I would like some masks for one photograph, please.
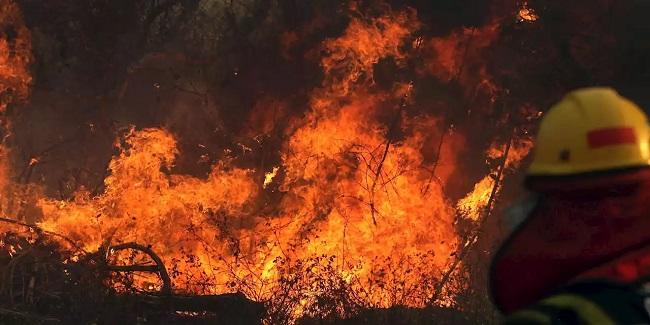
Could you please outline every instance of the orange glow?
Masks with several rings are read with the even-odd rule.
[[[464,217],[474,221],[479,221],[483,215],[483,211],[487,206],[497,181],[496,177],[496,173],[491,173],[485,177],[475,185],[473,191],[469,193],[457,203],[456,207],[461,212]],[[529,153],[533,146],[533,142],[531,138],[518,138],[513,140],[508,150],[506,160],[504,166],[507,170],[517,168],[521,162]],[[505,153],[505,144],[495,143],[494,142],[486,152],[486,157],[492,160],[499,160],[503,161]]]
[[[272,183],[274,177],[277,176],[278,170],[279,172],[279,167],[273,167],[272,171],[265,173],[265,178],[263,184],[263,188],[265,188],[270,184]]]
[[[480,71],[476,71],[471,67],[476,63],[482,63],[481,50],[487,48],[499,36],[500,26],[497,22],[493,22],[478,28],[461,28],[444,37],[438,37],[425,41],[425,56],[430,57],[425,62],[420,73],[428,73],[435,76],[441,80],[448,81],[455,79],[459,80],[463,85],[476,85],[476,83],[492,83],[485,69],[485,64],[478,64]]]
[[[281,164],[265,175],[263,188],[275,180],[280,168],[285,175],[278,188],[284,194],[275,215],[256,215],[250,207],[259,194],[251,171],[229,167],[226,161],[216,164],[206,180],[169,173],[177,153],[175,138],[163,129],[134,130],[115,143],[121,153],[111,160],[104,193],[94,198],[80,190],[73,202],[42,198],[37,202],[45,217],[39,224],[45,229],[63,234],[82,243],[87,250],[94,250],[104,243],[135,241],[148,244],[163,257],[168,268],[179,271],[173,278],[174,287],[182,292],[217,293],[229,291],[228,283],[236,279],[246,279],[250,296],[265,300],[273,291],[273,284],[281,274],[280,260],[299,261],[319,256],[333,256],[340,276],[359,294],[374,286],[380,270],[401,269],[405,263],[415,265],[421,272],[390,275],[393,281],[403,281],[402,298],[391,296],[388,287],[377,287],[362,299],[368,304],[385,307],[396,304],[423,305],[430,292],[410,297],[406,292],[420,287],[424,277],[435,279],[441,274],[457,244],[457,237],[453,227],[454,207],[445,197],[440,183],[435,182],[424,195],[421,190],[429,179],[427,171],[420,168],[424,163],[422,147],[428,144],[431,129],[440,128],[440,121],[434,117],[406,118],[402,123],[411,133],[400,142],[391,144],[382,160],[383,151],[388,142],[386,126],[372,117],[387,102],[406,96],[411,89],[410,85],[397,85],[393,94],[370,93],[372,65],[386,56],[403,57],[400,46],[418,25],[412,12],[402,12],[373,19],[353,20],[341,38],[329,40],[323,43],[329,54],[321,60],[326,77],[322,87],[314,92],[311,111],[296,124],[286,143]],[[307,305],[319,291],[309,294],[302,301]],[[342,96],[346,96],[346,104],[335,101]],[[146,280],[142,287],[151,286]]]
[[[518,12],[517,16],[517,20],[521,22],[529,22],[527,23],[538,21],[539,17],[535,12],[534,10],[528,7],[528,3],[527,2],[523,2],[521,7]]]
[[[513,140],[509,149],[506,163],[505,167],[510,169],[517,168],[521,162],[529,153],[533,146],[533,139],[530,137],[521,137]],[[487,158],[495,160],[497,159],[501,159],[504,153],[504,145],[494,142],[486,152]]]
[[[32,60],[31,51],[31,38],[30,33],[24,24],[21,13],[17,5],[12,0],[0,0],[0,30],[11,30],[16,33],[14,38],[10,39],[0,37],[0,112],[4,111],[7,105],[11,102],[17,100],[22,100],[27,97],[31,80],[31,76],[28,69],[29,64]]]
[[[461,212],[464,217],[473,221],[479,221],[483,216],[483,212],[488,203],[495,184],[495,178],[491,175],[486,176],[474,186],[473,191],[469,193],[457,203],[457,208],[459,212]]]
[[[347,96],[356,83],[366,84],[372,81],[372,67],[383,58],[392,57],[400,64],[407,56],[401,48],[407,37],[421,26],[413,9],[400,12],[392,12],[374,19],[352,19],[343,36],[325,41],[323,45],[328,54],[320,61],[327,79],[331,78],[333,80],[326,80],[324,90],[329,92],[327,98],[331,100],[332,96]]]
[[[0,30],[4,32],[11,31],[16,35],[11,39],[0,37],[0,132],[4,138],[10,133],[10,124],[4,116],[6,108],[10,104],[22,101],[27,98],[32,78],[29,69],[29,65],[32,60],[31,47],[31,35],[24,23],[20,9],[12,0],[0,0]],[[5,145],[3,137],[0,144],[0,191],[4,192],[9,184],[9,160],[10,150]],[[7,205],[6,196],[2,195],[0,199],[0,206]],[[1,225],[0,230],[5,228]]]
[[[198,291],[219,292],[223,290],[215,286],[225,279],[217,275],[210,265],[217,264],[218,256],[209,250],[227,250],[227,242],[223,241],[224,234],[219,227],[219,223],[237,223],[243,221],[226,219],[244,214],[245,205],[256,190],[248,171],[225,167],[224,163],[215,165],[207,179],[198,179],[181,175],[169,175],[161,171],[172,167],[176,153],[176,142],[170,134],[160,129],[146,129],[133,132],[126,137],[126,146],[121,148],[121,153],[109,163],[110,176],[105,179],[105,192],[100,196],[91,198],[87,193],[78,192],[73,202],[61,201],[50,199],[40,199],[39,204],[45,216],[40,224],[44,229],[65,234],[71,238],[84,244],[86,250],[94,250],[106,242],[137,242],[146,243],[165,258],[168,268],[188,272],[176,278],[175,287],[185,291]],[[207,281],[215,287],[208,290],[197,287],[201,281]],[[190,254],[197,260],[187,261],[185,254]]]
[[[345,287],[360,305],[373,307],[424,306],[435,292],[435,284],[452,263],[461,244],[454,224],[458,215],[479,222],[495,185],[494,170],[477,183],[464,198],[454,203],[445,192],[445,186],[452,182],[468,136],[454,131],[444,119],[431,113],[412,114],[409,110],[415,85],[407,81],[393,83],[388,91],[377,91],[372,69],[383,59],[392,58],[398,66],[407,63],[409,43],[428,49],[422,71],[446,82],[457,77],[462,85],[473,84],[495,97],[497,89],[483,64],[477,70],[461,72],[466,45],[470,46],[468,60],[477,60],[479,50],[487,48],[499,33],[499,24],[492,23],[475,30],[458,29],[446,37],[424,40],[413,35],[421,26],[414,10],[391,11],[369,18],[355,12],[342,36],[323,41],[320,65],[324,75],[322,84],[311,92],[305,115],[284,120],[289,104],[266,97],[256,101],[244,133],[254,139],[273,133],[279,120],[287,124],[278,161],[257,170],[240,168],[227,158],[214,164],[205,178],[174,173],[174,164],[179,154],[176,136],[164,128],[133,128],[115,141],[116,154],[110,160],[103,190],[95,196],[81,187],[70,201],[46,197],[38,186],[20,186],[21,205],[33,205],[41,217],[37,222],[43,229],[65,235],[89,251],[120,243],[133,242],[151,246],[168,267],[176,293],[215,294],[242,290],[252,300],[268,300],[281,291],[296,298],[292,310],[295,317],[313,311],[325,289],[317,284],[329,281]],[[27,54],[19,58],[3,58],[0,53],[0,86],[29,84]],[[531,148],[531,139],[514,139],[508,154],[505,168],[516,168]],[[491,160],[502,158],[505,144],[495,142],[485,154]],[[286,58],[299,36],[287,32],[282,39]],[[25,219],[27,211],[6,205],[1,211],[16,219]],[[138,282],[142,289],[155,290],[161,286],[154,277],[145,277]],[[295,288],[286,289],[287,278],[294,279],[302,272],[317,275],[296,280]],[[113,252],[108,255],[118,263],[126,263],[130,257]],[[238,144],[244,153],[256,151],[243,142]],[[442,302],[449,306],[454,303],[453,293]],[[380,117],[387,116],[396,121],[393,126]],[[431,156],[436,156],[435,175],[432,171]],[[445,139],[438,148],[437,141],[444,133]],[[0,52],[9,45],[0,41]],[[28,165],[39,165],[37,156]],[[269,193],[282,194],[268,200]],[[20,47],[29,52],[28,42]],[[206,154],[201,161],[211,161]]]

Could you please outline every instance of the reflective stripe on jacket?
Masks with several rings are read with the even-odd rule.
[[[601,325],[618,324],[650,324],[650,295],[641,291],[638,287],[625,286],[606,282],[585,282],[572,285],[551,296],[540,301],[534,305],[515,312],[507,317],[503,323],[507,325],[530,324],[556,324],[560,325],[577,324],[597,324]]]

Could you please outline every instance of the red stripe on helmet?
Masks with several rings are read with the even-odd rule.
[[[634,129],[629,127],[623,128],[609,128],[599,129],[588,132],[587,136],[588,142],[589,147],[594,148],[598,148],[612,145],[631,144],[637,144],[637,138]]]

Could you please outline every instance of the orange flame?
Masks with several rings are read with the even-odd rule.
[[[323,46],[329,53],[320,61],[327,79],[324,83],[324,90],[330,93],[319,100],[332,99],[329,97],[349,95],[355,83],[367,84],[372,81],[372,67],[383,58],[391,57],[399,63],[405,61],[406,53],[402,50],[402,46],[407,38],[421,26],[413,9],[400,12],[390,12],[377,18],[369,19],[353,19],[342,36],[335,39],[331,39],[324,42]]]
[[[0,126],[3,138],[0,147],[0,191],[4,190],[8,183],[9,167],[9,149],[4,146],[4,139],[10,132],[10,126],[4,115],[6,109],[9,104],[27,99],[32,78],[29,69],[29,65],[32,60],[31,47],[31,35],[24,23],[21,11],[12,0],[0,0]]]
[[[469,193],[457,203],[457,209],[467,218],[474,221],[478,221],[482,217],[484,209],[486,208],[492,195],[497,193],[495,190],[498,181],[496,174],[492,173],[487,175],[475,185],[473,191]],[[517,168],[523,159],[527,157],[533,146],[533,142],[531,138],[518,138],[511,140],[506,157],[505,147],[506,145],[494,142],[486,152],[486,157],[492,160],[506,159],[503,168],[510,170]]]
[[[521,22],[525,22],[529,23],[537,21],[539,17],[533,9],[529,8],[528,3],[524,1],[521,6],[518,12],[517,16],[517,20]]]
[[[24,24],[20,10],[14,2],[9,0],[2,0],[0,3],[0,29],[5,36],[0,38],[0,112],[4,111],[6,107],[10,102],[27,98],[31,77],[29,70],[29,65],[32,60],[31,51],[31,38],[30,33]]]
[[[207,251],[220,248],[227,252],[227,243],[222,240],[224,234],[220,231],[219,222],[237,223],[242,220],[226,220],[242,215],[245,205],[257,189],[247,170],[226,168],[224,164],[216,164],[206,180],[180,175],[169,175],[162,170],[172,168],[176,150],[176,142],[170,134],[160,129],[147,129],[133,132],[126,137],[126,146],[121,149],[122,153],[109,163],[110,176],[105,179],[105,190],[102,195],[92,198],[86,193],[78,192],[74,203],[50,199],[40,199],[39,204],[45,216],[40,225],[45,229],[64,234],[84,244],[87,250],[95,250],[103,243],[113,241],[135,241],[149,244],[164,257],[169,266],[198,275],[212,275],[215,271],[209,266],[219,257]],[[177,288],[192,291],[203,291],[195,287],[200,280],[180,279],[175,283]],[[184,251],[192,254],[196,261],[184,261]],[[214,284],[225,280],[215,275]],[[216,292],[221,290],[215,288],[207,291]]]
[[[456,80],[466,86],[471,86],[484,83],[487,88],[495,88],[487,72],[484,64],[476,64],[477,62],[482,63],[481,50],[486,48],[496,40],[500,30],[500,25],[496,20],[482,27],[470,28],[463,28],[453,31],[449,36],[432,38],[425,45],[425,55],[428,59],[424,63],[420,73],[428,73],[444,81]],[[474,70],[479,67],[478,71]]]
[[[408,9],[372,17],[356,14],[340,37],[327,40],[322,44],[325,54],[320,61],[324,74],[323,84],[313,91],[308,111],[302,118],[291,120],[282,148],[280,164],[271,170],[257,171],[234,167],[227,159],[215,164],[206,179],[172,173],[178,151],[175,137],[163,128],[133,129],[114,143],[120,152],[111,159],[103,191],[94,197],[84,189],[77,190],[74,200],[59,200],[42,196],[37,188],[30,192],[42,217],[39,224],[44,229],[63,234],[93,251],[105,245],[131,241],[150,245],[163,259],[177,291],[213,294],[241,290],[254,299],[265,300],[277,293],[288,270],[302,269],[317,272],[318,279],[305,280],[293,311],[296,317],[311,310],[325,290],[316,284],[330,278],[339,279],[363,306],[388,307],[396,305],[424,306],[435,292],[434,284],[445,271],[459,245],[459,239],[453,224],[459,212],[472,220],[479,220],[496,180],[489,174],[463,199],[455,203],[446,196],[444,185],[455,170],[459,146],[466,140],[462,134],[452,134],[437,153],[440,166],[435,175],[426,166],[431,163],[425,158],[433,136],[447,133],[447,124],[439,117],[423,114],[414,117],[408,111],[413,84],[395,83],[391,92],[377,92],[373,78],[373,67],[382,59],[391,58],[399,65],[407,60],[406,44],[413,44],[413,34],[421,27],[414,10]],[[462,84],[475,78],[491,92],[497,91],[483,66],[478,72],[461,72],[464,43],[475,36],[472,52],[487,47],[499,32],[495,23],[476,30],[457,30],[448,37],[430,40],[429,45],[437,55],[427,58],[424,71],[446,81],[458,77]],[[262,120],[250,119],[265,135],[275,127],[270,117],[277,118],[285,111],[283,103],[260,100],[253,111],[265,114]],[[21,59],[0,59],[0,73],[6,65],[6,79],[0,79],[0,85],[11,85],[11,76],[26,74],[27,55]],[[507,157],[506,168],[515,168],[530,149],[529,142],[514,142]],[[270,184],[276,185],[280,194],[276,202],[264,201]],[[503,145],[495,144],[486,155],[493,159],[502,155]],[[156,288],[155,280],[148,278],[142,281],[143,288]],[[378,116],[391,115],[395,122],[389,125]],[[242,151],[253,151],[242,143]],[[265,110],[264,103],[274,108]],[[399,139],[393,134],[400,130]]]

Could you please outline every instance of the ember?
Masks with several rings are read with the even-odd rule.
[[[452,312],[478,322],[495,321],[480,275],[485,273],[493,238],[478,235],[498,229],[494,215],[519,194],[507,190],[507,184],[520,181],[520,169],[532,147],[531,131],[549,97],[521,87],[526,75],[550,73],[538,63],[560,59],[556,53],[541,56],[540,49],[555,46],[550,38],[533,45],[519,39],[538,33],[541,12],[536,2],[494,2],[488,6],[466,4],[447,18],[447,6],[413,1],[351,1],[302,3],[291,1],[170,1],[132,4],[37,4],[29,0],[0,0],[0,118],[3,140],[0,152],[1,269],[10,289],[20,276],[34,280],[20,295],[1,288],[0,298],[13,312],[8,319],[36,317],[42,321],[93,322],[91,313],[72,316],[63,309],[44,309],[37,301],[59,306],[63,298],[102,304],[111,299],[127,315],[147,308],[155,321],[185,319],[224,319],[224,306],[243,306],[242,313],[270,324],[345,319],[355,320],[373,310],[427,310],[429,318]],[[50,22],[47,17],[58,14],[61,21]],[[558,89],[574,85],[554,83]]]
[[[519,21],[524,22],[533,22],[537,20],[539,18],[533,9],[529,8],[529,7],[527,2],[523,2],[517,17]]]

